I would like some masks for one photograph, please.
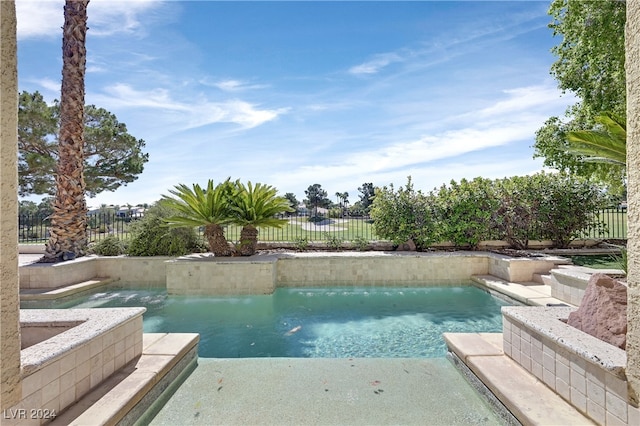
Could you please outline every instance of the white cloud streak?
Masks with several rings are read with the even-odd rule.
[[[137,16],[147,13],[163,3],[155,0],[130,0],[126,1],[92,0],[88,7],[88,25],[91,36],[107,36],[117,33],[135,33],[143,30]],[[17,39],[61,37],[62,33],[61,28],[64,22],[64,0],[16,0],[17,26]]]
[[[503,91],[507,98],[499,100],[489,107],[481,110],[463,114],[450,122],[458,122],[458,128],[420,137],[414,140],[393,142],[374,150],[355,152],[346,155],[337,162],[300,167],[296,169],[287,169],[286,175],[278,176],[279,180],[310,182],[324,176],[336,181],[351,182],[364,170],[371,176],[395,175],[397,170],[429,167],[437,162],[454,161],[457,157],[484,150],[532,140],[536,131],[549,116],[548,108],[566,102],[560,98],[558,90],[550,86],[532,86]]]
[[[377,73],[382,69],[393,63],[400,62],[407,59],[397,53],[391,52],[389,53],[384,53],[375,55],[374,58],[361,64],[354,66],[349,69],[349,73],[356,75],[371,74]]]
[[[186,130],[216,123],[233,123],[247,129],[256,127],[273,120],[287,112],[289,108],[267,109],[261,109],[255,105],[241,100],[235,99],[218,102],[213,102],[206,99],[201,99],[197,101],[183,102],[175,100],[167,89],[159,88],[145,91],[137,90],[126,84],[116,84],[104,89],[109,94],[97,94],[92,96],[92,100],[104,107],[112,109],[133,108],[142,108],[164,112],[167,119],[163,124],[175,126],[175,130]]]
[[[206,80],[201,80],[201,84],[215,87],[223,91],[228,92],[236,92],[256,89],[260,89],[267,88],[267,85],[256,84],[252,84],[239,80],[232,79],[222,80],[211,83]]]

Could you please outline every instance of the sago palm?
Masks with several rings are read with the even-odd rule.
[[[193,184],[193,189],[183,184],[177,185],[174,190],[169,190],[173,197],[163,195],[160,203],[176,211],[175,215],[164,219],[169,227],[186,227],[205,226],[204,235],[208,242],[210,250],[216,256],[228,256],[232,255],[232,250],[224,235],[223,225],[230,223],[229,197],[234,188],[232,183],[228,179],[214,187],[213,181],[209,180],[205,190],[197,184]]]
[[[576,155],[583,156],[583,161],[596,162],[603,162],[626,166],[626,123],[624,118],[614,113],[609,112],[605,112],[594,119],[604,128],[597,130],[586,130],[569,132],[567,138],[569,145],[567,152]]]
[[[238,251],[242,256],[249,256],[255,253],[257,245],[258,227],[280,227],[287,223],[287,219],[280,219],[276,215],[286,212],[293,211],[287,199],[277,195],[277,190],[272,186],[259,183],[254,185],[250,182],[245,185],[236,181],[236,190],[229,202],[233,218],[233,223],[242,226]]]

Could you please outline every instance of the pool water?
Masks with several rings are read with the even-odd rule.
[[[168,296],[165,290],[117,290],[95,294],[65,306],[78,308],[95,307],[144,306],[148,309],[144,316],[144,332],[200,332],[199,356],[207,358],[285,357],[337,358],[360,357],[445,357],[446,345],[441,335],[445,332],[499,332],[503,329],[500,307],[509,304],[476,287],[461,286],[411,288],[381,287],[280,288],[271,295],[232,297],[202,297]]]

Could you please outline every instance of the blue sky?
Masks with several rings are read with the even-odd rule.
[[[319,182],[333,200],[335,192],[349,192],[351,204],[359,199],[357,188],[363,183],[403,185],[410,174],[416,188],[428,191],[454,179],[478,177],[495,178],[534,173],[542,168],[542,160],[532,158],[535,133],[549,116],[560,115],[576,100],[569,94],[562,95],[548,70],[555,59],[549,49],[559,42],[547,26],[549,1],[280,2],[160,1],[133,0],[126,2],[91,0],[88,9],[86,103],[106,108],[127,125],[130,134],[145,140],[150,159],[139,178],[125,187],[87,199],[88,205],[152,203],[178,183],[191,184],[235,178],[274,185],[280,193],[293,192],[302,201],[306,187]],[[19,90],[40,91],[49,102],[59,98],[61,75],[61,31],[64,0],[17,0],[18,26]]]

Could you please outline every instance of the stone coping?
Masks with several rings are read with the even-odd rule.
[[[115,281],[109,278],[98,277],[95,279],[82,282],[77,284],[55,288],[33,289],[21,289],[20,294],[20,301],[45,300],[57,300],[65,297],[69,297],[79,295],[101,287],[105,287]]]
[[[211,253],[197,253],[179,257],[168,261],[173,263],[178,262],[205,262],[228,263],[272,263],[277,261],[283,255],[277,254],[247,256],[216,257]]]
[[[197,362],[197,348],[199,340],[199,333],[146,333],[142,335],[143,347],[141,356],[124,367],[65,411],[53,421],[51,425],[103,425],[132,424],[140,415],[139,411],[144,411],[156,400],[163,389],[169,386],[176,376],[184,370],[189,362]]]
[[[456,357],[449,357],[468,379],[467,368],[472,374],[471,378],[477,378],[510,412],[522,425],[593,425],[593,422],[564,400],[556,393],[535,377],[529,374],[513,360],[505,355],[502,349],[502,333],[443,333],[443,337],[449,350]]]
[[[443,257],[490,257],[502,259],[521,259],[540,260],[540,257],[524,258],[515,258],[510,256],[497,253],[482,251],[471,251],[458,250],[454,251],[430,251],[424,252],[404,251],[312,251],[269,253],[258,253],[252,256],[244,256],[216,257],[211,253],[204,253],[192,254],[180,257],[174,260],[185,261],[253,262],[263,260],[273,260],[291,258],[328,258],[335,257],[340,258],[351,257],[355,258],[370,257],[434,257],[438,256]]]
[[[622,278],[626,277],[625,271],[618,269],[597,269],[579,266],[572,266],[568,267],[560,268],[549,271],[561,284],[570,285],[585,290],[589,280],[594,273],[601,273],[609,276],[613,278]]]
[[[21,350],[21,363],[23,375],[27,375],[39,369],[67,353],[71,350],[84,344],[88,344],[95,338],[109,330],[114,328],[131,319],[142,315],[147,309],[142,307],[133,308],[103,308],[81,309],[20,309],[20,322],[22,326],[38,325],[46,323],[52,326],[78,324],[71,328],[46,340]]]
[[[503,316],[510,318],[524,325],[528,328],[550,339],[571,353],[575,354],[588,361],[599,366],[617,377],[625,379],[626,357],[625,351],[566,324],[569,314],[576,309],[571,307],[511,307],[501,307]]]

